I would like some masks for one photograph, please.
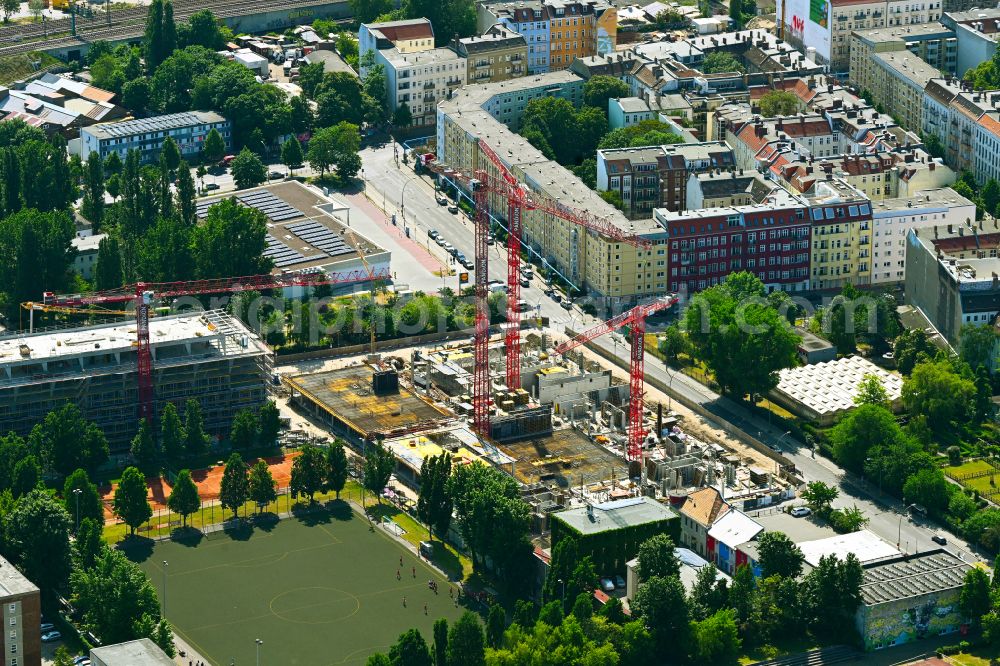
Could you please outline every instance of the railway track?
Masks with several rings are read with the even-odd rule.
[[[61,19],[34,24],[0,27],[0,56],[13,55],[34,51],[69,47],[99,40],[120,40],[141,36],[144,31],[147,7],[129,9],[112,12],[110,26],[105,14],[98,14],[93,18],[77,17],[77,37],[71,36],[71,19]],[[228,18],[260,12],[261,0],[173,0],[175,21],[185,21],[197,11],[208,8],[219,18]],[[280,9],[315,6],[318,0],[283,0]],[[61,35],[57,37],[46,38],[46,35]]]

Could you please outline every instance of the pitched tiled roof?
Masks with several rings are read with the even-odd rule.
[[[729,505],[725,503],[719,492],[713,487],[707,487],[689,494],[679,512],[704,526],[710,526],[730,509]]]

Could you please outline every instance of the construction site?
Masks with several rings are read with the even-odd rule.
[[[96,423],[107,435],[112,452],[126,450],[137,429],[139,399],[137,325],[134,321],[43,332],[0,338],[0,431],[25,435],[50,412],[68,402],[77,404],[86,418]],[[208,433],[227,435],[234,415],[241,409],[258,407],[264,402],[271,363],[272,351],[238,320],[219,310],[152,318],[149,323],[149,350],[153,362],[152,381],[157,388],[152,411],[157,415],[169,401],[182,410],[184,401],[194,397],[200,403]]]

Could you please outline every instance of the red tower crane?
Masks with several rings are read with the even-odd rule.
[[[372,279],[388,279],[392,274],[387,268],[374,271],[364,270],[336,273],[295,274],[291,273],[164,283],[150,283],[140,282],[113,290],[66,295],[44,294],[44,305],[71,307],[106,304],[128,304],[134,302],[137,327],[137,373],[138,377],[139,417],[151,421],[154,415],[153,399],[154,395],[149,329],[150,306],[153,298],[166,298],[217,293],[235,293],[249,291],[355,283]]]
[[[628,441],[626,457],[629,461],[640,460],[642,440],[646,433],[643,428],[644,390],[644,341],[646,317],[657,312],[670,308],[678,302],[678,298],[672,295],[648,304],[638,306],[596,326],[556,346],[553,351],[559,354],[564,354],[600,336],[626,326],[631,326],[631,350]]]
[[[490,224],[489,199],[492,194],[508,202],[508,286],[505,337],[506,361],[506,383],[509,388],[520,388],[520,313],[518,306],[520,287],[520,261],[522,218],[525,210],[538,210],[567,221],[614,240],[630,244],[641,249],[650,249],[651,242],[627,232],[607,220],[563,204],[530,190],[514,176],[491,147],[480,139],[477,146],[499,173],[499,178],[482,168],[471,172],[456,171],[443,164],[433,163],[426,165],[429,170],[467,185],[472,190],[476,208],[474,225],[476,317],[474,344],[473,400],[475,428],[480,435],[489,437],[489,414],[490,392],[488,361],[488,268],[487,239]]]

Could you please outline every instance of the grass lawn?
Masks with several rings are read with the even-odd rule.
[[[157,542],[142,540],[125,551],[144,568],[166,604],[166,616],[180,635],[214,664],[255,664],[255,639],[262,638],[261,659],[266,663],[323,665],[364,664],[371,652],[388,650],[400,633],[414,626],[430,638],[434,620],[442,616],[454,621],[464,610],[449,598],[449,582],[380,529],[370,530],[368,522],[343,502],[330,502],[331,511],[310,512],[284,521],[265,521],[259,526],[192,539]],[[439,583],[439,594],[428,589],[428,579]]]
[[[791,632],[775,645],[770,645],[755,647],[745,651],[738,660],[741,665],[748,665],[761,661],[804,652],[819,647],[819,643],[805,632]]]
[[[974,460],[958,466],[951,466],[944,469],[945,473],[950,476],[957,477],[955,480],[965,487],[978,492],[982,495],[988,495],[1000,491],[1000,486],[991,485],[991,478],[1000,477],[1000,471],[993,476],[988,475],[970,479],[961,480],[960,477],[964,474],[987,471],[995,471],[995,468],[986,462],[981,460]],[[999,479],[996,483],[1000,483]]]
[[[397,523],[406,532],[401,537],[416,548],[421,540],[428,540],[428,531],[412,517],[394,505],[384,502],[380,504],[368,493],[364,493],[365,504],[375,521],[387,519]],[[457,552],[454,547],[435,538],[436,549],[433,563],[453,579],[466,580],[472,573],[471,561],[465,556]],[[167,511],[154,513],[153,518],[139,529],[138,535],[153,538],[165,537],[182,525],[181,516]],[[200,510],[188,517],[187,525],[198,528],[217,524],[233,516],[231,511],[223,512],[221,506],[216,505],[202,506]],[[288,495],[280,495],[276,501],[264,508],[264,513],[284,513],[309,503],[303,497],[293,501]],[[122,523],[105,525],[104,538],[107,543],[114,544],[124,539],[129,533],[128,527]],[[360,484],[350,479],[341,493],[341,498],[361,504],[362,494]],[[257,510],[256,505],[248,502],[239,511],[240,516],[252,516]],[[336,497],[334,492],[316,494],[317,501],[330,501]]]
[[[32,62],[40,62],[42,68],[58,63],[57,59],[47,53],[39,52],[31,52],[27,53],[0,57],[0,85],[5,85],[21,79],[36,71],[32,66]]]
[[[995,648],[986,648],[981,647],[973,649],[970,653],[961,653],[944,657],[948,662],[962,666],[989,666],[991,658],[995,658],[1000,655]]]

